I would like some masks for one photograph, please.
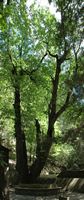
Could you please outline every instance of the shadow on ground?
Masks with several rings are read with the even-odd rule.
[[[59,199],[55,196],[51,196],[41,197],[37,196],[39,197],[31,196],[17,195],[15,193],[13,189],[11,192],[10,190],[10,200],[57,200]],[[69,198],[70,196],[69,200],[84,200],[84,194],[82,193],[68,192],[66,194]]]
[[[73,192],[72,194],[72,192],[68,192],[68,196],[70,196],[70,200],[84,200],[84,194],[82,193],[77,193]]]

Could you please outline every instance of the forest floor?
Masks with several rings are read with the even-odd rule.
[[[16,195],[14,189],[11,189],[9,193],[9,197],[11,197],[8,199],[13,200],[58,200],[58,199],[55,195],[51,196],[41,197],[43,196],[39,197],[41,196],[34,197],[36,196],[30,196],[20,195]],[[84,193],[71,192],[67,192],[66,195],[68,198],[69,196],[69,200],[84,200]]]

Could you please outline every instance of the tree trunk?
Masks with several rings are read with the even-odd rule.
[[[9,200],[9,194],[7,182],[6,173],[6,167],[4,166],[0,166],[0,200]]]
[[[44,167],[49,154],[50,149],[52,144],[52,141],[50,137],[46,137],[45,141],[41,144],[41,149],[38,155],[38,156],[33,164],[30,169],[29,180],[31,182],[35,182],[35,181],[39,176],[41,172]]]
[[[27,160],[27,156],[26,145],[24,132],[22,131],[21,120],[21,114],[20,99],[20,88],[17,84],[17,86],[15,86],[15,92],[14,96],[15,100],[14,104],[15,116],[15,128],[16,144],[16,168],[18,175],[18,181],[21,182],[25,182],[27,181],[28,171]]]

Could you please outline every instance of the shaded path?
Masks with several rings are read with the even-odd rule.
[[[31,196],[17,195],[15,194],[14,190],[11,190],[10,193],[10,200],[57,200],[59,199],[55,197],[57,196],[51,196],[41,197],[37,196],[39,197]],[[70,200],[84,200],[84,193],[79,193],[71,192],[67,192],[67,196],[71,197],[68,199]]]
[[[70,196],[70,200],[84,200],[84,193],[71,192],[68,192],[68,196]]]

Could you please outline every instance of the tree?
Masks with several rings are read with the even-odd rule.
[[[44,143],[42,144],[43,146],[42,151],[39,156],[35,161],[35,162],[32,166],[32,173],[34,178],[39,175],[45,163],[47,158],[52,144],[52,140],[54,131],[54,125],[60,115],[66,110],[70,103],[70,102],[74,102],[73,99],[71,100],[73,88],[72,85],[68,89],[65,100],[63,104],[59,109],[58,104],[58,95],[60,83],[60,76],[62,72],[62,67],[65,61],[66,63],[67,61],[71,55],[71,48],[73,51],[73,45],[77,45],[78,49],[78,53],[80,49],[81,38],[82,40],[81,32],[80,35],[80,42],[77,41],[79,40],[75,40],[74,37],[76,36],[75,32],[77,32],[78,28],[80,25],[79,18],[76,25],[76,18],[78,17],[78,6],[76,12],[75,13],[74,6],[74,2],[65,2],[68,4],[64,4],[66,3],[62,1],[60,2],[57,1],[58,10],[60,11],[61,17],[61,22],[56,23],[57,27],[57,32],[55,32],[55,37],[53,36],[52,31],[52,26],[50,32],[51,34],[49,39],[52,39],[48,41],[48,44],[46,41],[48,47],[47,51],[50,56],[56,59],[56,65],[55,74],[53,78],[52,76],[52,88],[51,99],[48,108],[48,125],[47,136]],[[75,79],[74,78],[74,71],[78,72],[77,71],[77,62],[75,59],[75,65],[73,66],[73,70],[71,70],[71,78]],[[53,42],[53,38],[56,43],[52,47],[51,41]],[[53,50],[54,53],[51,52],[50,49],[54,49]],[[55,45],[58,47],[55,49]],[[36,174],[36,172],[38,168],[38,172]],[[78,4],[76,5],[79,6]],[[73,11],[72,9],[73,6]],[[59,46],[59,50],[58,48]]]
[[[33,181],[38,177],[45,164],[51,148],[53,140],[54,134],[54,126],[57,121],[62,114],[67,110],[69,106],[73,104],[76,100],[74,100],[74,94],[73,90],[75,82],[75,72],[78,76],[78,70],[80,66],[78,66],[78,55],[80,51],[81,47],[82,37],[82,30],[78,31],[81,25],[80,8],[79,1],[56,1],[57,11],[60,11],[61,20],[59,21],[53,16],[48,12],[41,10],[37,10],[33,4],[29,10],[26,9],[25,0],[17,3],[12,2],[9,6],[10,13],[8,10],[9,15],[6,18],[6,23],[4,23],[6,27],[6,32],[4,30],[4,39],[2,36],[2,48],[3,52],[1,56],[3,65],[7,62],[5,69],[8,77],[10,77],[8,81],[12,88],[14,100],[14,122],[15,126],[16,148],[16,164],[20,182]],[[36,134],[35,138],[37,143],[36,148],[36,156],[33,163],[29,168],[27,161],[27,154],[25,137],[24,128],[24,124],[27,129],[27,124],[25,121],[25,113],[26,108],[29,108],[27,117],[30,118],[31,115],[29,111],[33,110],[31,107],[34,108],[33,114],[33,119],[35,122],[36,131],[34,130]],[[43,133],[38,116],[42,115],[41,114],[43,108],[43,113],[47,118],[48,123],[46,133]],[[5,33],[9,34],[7,38],[5,37]],[[1,72],[5,72],[3,66]],[[5,49],[3,49],[3,42],[5,45]],[[30,102],[28,100],[30,95],[31,97]],[[4,54],[7,56],[4,59]],[[40,109],[38,108],[40,103]],[[26,122],[29,122],[28,118]],[[45,86],[48,85],[48,88]],[[27,95],[27,98],[24,96]],[[36,106],[34,103],[35,100]],[[26,105],[30,104],[30,106]]]

